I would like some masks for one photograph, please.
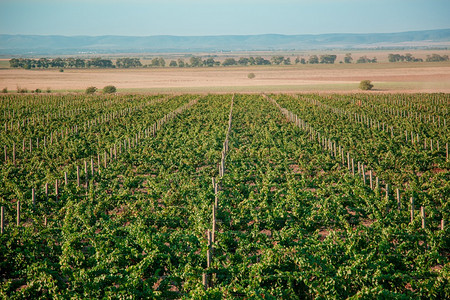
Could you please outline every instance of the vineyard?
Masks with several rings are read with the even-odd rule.
[[[359,298],[450,298],[450,199],[449,118],[450,98],[448,94],[258,95],[52,95],[9,95],[0,96],[0,145],[2,149],[0,175],[1,233],[0,270],[0,296],[5,299],[186,298],[326,299]]]

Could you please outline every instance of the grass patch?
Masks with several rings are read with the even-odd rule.
[[[10,65],[9,60],[0,60],[0,69],[9,69],[10,67]]]

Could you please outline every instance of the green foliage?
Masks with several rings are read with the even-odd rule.
[[[6,94],[7,92],[8,94],[8,90],[6,86],[5,88],[3,88],[1,92]]]
[[[344,62],[347,63],[352,63],[353,59],[351,55],[351,53],[346,53],[345,57],[344,58]]]
[[[181,67],[179,68],[184,67],[185,67],[185,63],[184,60],[180,59],[178,59],[178,67]]]
[[[108,59],[96,58],[92,58],[86,62],[86,67],[91,68],[113,68],[115,67],[112,62],[112,61]]]
[[[247,65],[250,63],[250,59],[245,57],[241,57],[241,59],[240,57],[237,63],[240,65],[246,66]]]
[[[373,83],[372,85],[370,80],[362,80],[359,85],[359,88],[362,90],[371,90],[373,87]]]
[[[119,58],[116,60],[116,64],[117,68],[135,68],[142,67],[142,64],[139,58]]]
[[[359,59],[355,62],[359,64],[360,63],[375,63],[377,62],[377,58],[375,57],[372,59],[371,59],[366,56],[361,56],[363,57],[357,58]]]
[[[226,58],[222,63],[223,66],[228,66],[237,65],[237,61],[233,58]]]
[[[309,64],[317,64],[319,63],[319,59],[317,55],[313,55],[309,57]]]
[[[116,88],[116,87],[112,85],[107,85],[109,86],[105,86],[103,89],[103,93],[109,94],[111,93],[115,93],[117,89]]]
[[[408,53],[404,54],[406,55],[394,54],[389,54],[388,57],[388,61],[391,62],[404,62],[402,61],[411,62],[420,62],[424,61],[422,59],[418,59],[412,56],[412,54]]]
[[[165,62],[164,58],[160,57],[161,58],[156,58],[152,59],[150,66],[155,67],[164,67],[166,63]]]
[[[257,76],[253,73],[250,73],[246,76],[250,79],[252,79],[256,77]]]
[[[334,64],[337,57],[336,55],[321,55],[320,58],[320,63],[323,64]]]
[[[86,94],[94,94],[97,90],[97,88],[93,86],[89,86],[91,87],[87,87],[85,91]]]
[[[208,67],[212,67],[218,64],[220,64],[220,62],[216,62],[213,58],[207,58],[207,59],[203,61],[203,65]]]
[[[17,86],[17,93],[28,93],[28,89],[26,88],[22,88],[19,86]]]
[[[427,55],[426,61],[429,62],[436,62],[449,61],[449,56],[447,55],[442,55],[442,56],[438,54],[433,54],[431,55]]]
[[[5,208],[6,232],[0,236],[0,293],[4,299],[108,299],[112,298],[161,299],[207,299],[236,298],[263,299],[450,298],[449,226],[439,229],[441,219],[449,220],[449,165],[443,145],[450,140],[448,129],[443,123],[448,117],[448,94],[400,94],[270,95],[280,107],[260,95],[91,95],[21,95],[10,93],[0,96],[0,124],[7,124],[0,132],[0,141],[11,159],[12,143],[16,146],[16,162],[2,160],[0,171],[0,205]],[[328,142],[337,142],[358,162],[364,162],[380,179],[381,191],[369,188],[358,174],[352,176],[339,153],[335,156]],[[211,228],[211,208],[217,195],[218,205],[212,266],[206,267],[207,240],[204,233]],[[230,117],[231,98],[234,102],[224,176],[219,179],[217,165],[221,158]],[[426,228],[422,230],[419,210],[411,224],[407,208],[413,194],[417,208],[424,205],[427,217]],[[195,99],[197,104],[161,124],[167,115]],[[427,148],[421,141],[405,141],[404,129],[427,138]],[[202,284],[203,272],[214,278],[213,286],[205,290]],[[17,199],[21,200],[21,227],[15,226]],[[287,122],[283,108],[297,115],[293,122]],[[221,184],[218,194],[213,193],[211,176]],[[395,190],[401,189],[401,210],[397,209]],[[77,186],[76,166],[81,168],[81,186]],[[36,205],[31,204],[31,187],[36,189]],[[88,166],[88,189],[85,184],[84,161]],[[55,196],[54,183],[59,179],[59,198]],[[386,199],[384,187],[388,181],[391,192]],[[94,164],[94,175],[89,174],[91,157]],[[64,184],[64,172],[68,173],[68,185]],[[434,141],[434,150],[429,149],[431,137]],[[106,152],[107,167],[102,166]],[[48,182],[49,194],[44,193]]]
[[[271,60],[272,64],[279,65],[283,63],[284,61],[284,56],[272,56]]]
[[[189,60],[191,68],[192,67],[199,67],[203,66],[203,62],[201,58],[202,57],[192,56]]]

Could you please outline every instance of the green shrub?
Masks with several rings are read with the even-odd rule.
[[[91,87],[86,88],[86,94],[94,94],[97,90],[97,88],[93,86],[89,86]]]
[[[373,87],[373,83],[372,85],[370,80],[362,80],[360,83],[359,88],[362,90],[371,90]]]
[[[105,86],[103,89],[103,93],[115,93],[116,91],[116,87],[111,85],[107,85],[109,86]]]
[[[257,76],[253,73],[249,73],[247,77],[250,79],[252,79],[256,77]]]
[[[42,91],[42,90],[38,88],[33,92],[37,93],[41,93]]]
[[[6,87],[2,89],[2,93],[8,93],[8,89]]]
[[[28,90],[25,88],[17,87],[17,92],[20,93],[28,93]]]

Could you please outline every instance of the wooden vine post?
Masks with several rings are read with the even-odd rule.
[[[94,177],[94,161],[92,157],[91,160],[91,177]]]
[[[352,170],[352,174],[354,178],[355,175],[355,165],[353,157],[351,160]]]
[[[32,188],[32,201],[33,209],[37,208],[36,207],[36,201],[35,188]]]
[[[78,165],[77,166],[76,168],[77,172],[77,185],[79,188],[80,184],[80,169]]]
[[[207,262],[207,270],[209,271],[210,268],[212,263],[211,246],[211,232],[208,228],[207,233],[207,252],[206,256]],[[203,273],[202,278],[204,288],[206,289],[210,287],[210,282],[209,277],[207,273]]]
[[[16,220],[17,226],[20,226],[20,200],[17,201],[17,205],[16,212],[17,210]]]
[[[85,177],[86,189],[88,189],[89,180],[88,169],[88,164],[86,160],[84,160],[84,167]]]
[[[4,232],[4,206],[1,206],[0,211],[0,231],[1,231],[0,233],[3,234]]]
[[[12,153],[13,157],[13,163],[15,166],[16,162],[16,147],[14,142],[13,145],[13,155]]]
[[[56,179],[55,182],[55,192],[56,200],[60,199],[59,198],[59,188],[58,179]]]
[[[422,229],[425,229],[426,223],[425,209],[422,205],[421,207],[421,215],[422,225]]]
[[[361,165],[362,177],[364,185],[366,184],[366,179],[365,168],[364,164]]]

